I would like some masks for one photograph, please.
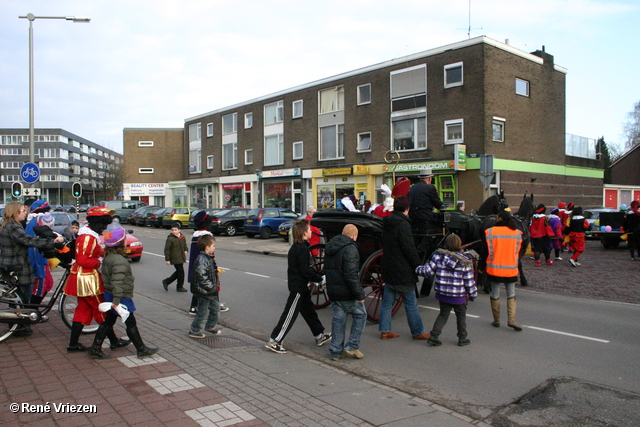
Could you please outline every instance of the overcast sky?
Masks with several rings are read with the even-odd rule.
[[[42,19],[34,21],[35,128],[60,128],[122,153],[122,132],[124,127],[182,127],[187,118],[326,77],[467,39],[469,24],[469,0],[325,0],[321,1],[115,0],[70,1],[64,0],[0,0],[0,128],[29,128],[28,55],[28,20],[17,17],[32,13],[37,16],[84,16],[92,18],[88,24]],[[640,2],[636,0],[471,0],[471,37],[484,35],[530,53],[543,47],[555,57],[555,63],[567,69],[566,132],[593,138],[604,136],[608,143],[624,144],[622,127],[635,103],[640,100]]]

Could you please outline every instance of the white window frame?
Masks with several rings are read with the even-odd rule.
[[[201,123],[193,123],[189,125],[189,141],[191,142],[200,141],[201,139]],[[75,145],[75,140],[74,142],[74,147]]]
[[[520,96],[529,97],[530,91],[530,82],[526,80],[518,78],[515,78],[515,93]],[[520,84],[521,85],[524,84],[524,88],[526,88],[526,92],[521,92],[523,91],[519,89]]]
[[[444,144],[458,144],[464,142],[464,119],[456,119],[454,120],[448,120],[444,122]],[[449,138],[449,134],[448,129],[453,126],[460,126],[460,136],[457,138]]]
[[[463,61],[455,63],[444,65],[444,88],[448,88],[460,86],[464,85],[464,72]],[[455,68],[460,68],[460,81],[457,81],[449,83],[447,80],[447,71]]]
[[[492,141],[497,142],[504,142],[505,140],[505,129],[506,119],[499,117],[494,116],[492,120]],[[501,138],[497,139],[495,138],[495,134],[494,129],[495,125],[500,127],[501,134]]]
[[[276,101],[276,102],[265,104],[263,108],[264,112],[264,126],[269,126],[274,124],[283,122],[284,118],[284,108],[283,101]],[[271,108],[275,106],[275,117],[273,117],[274,121],[272,122],[270,121],[271,117],[267,114],[267,108]]]
[[[189,161],[189,173],[201,173],[201,150],[202,149],[198,148],[196,149],[190,150]],[[195,164],[191,164],[192,157],[193,155],[195,157],[194,162],[195,160]]]
[[[296,141],[298,142],[293,142],[292,147],[292,152],[293,160],[302,160],[304,156],[303,151],[303,141]],[[299,155],[295,156],[297,151],[299,151]]]
[[[264,135],[264,166],[275,166],[284,164],[284,134],[275,134],[271,135]],[[267,153],[268,149],[267,144],[267,138],[276,138],[275,143],[277,150],[277,157],[274,163],[267,163],[268,159]]]
[[[237,113],[233,113],[225,115],[221,117],[222,125],[222,131],[223,135],[234,134],[232,133],[237,133]],[[230,124],[231,126],[230,129],[227,123],[225,123],[225,119],[230,118],[228,117],[232,118]]]
[[[139,174],[153,174],[154,172],[154,168],[139,168]]]
[[[138,144],[139,147],[153,147],[154,145],[154,141],[139,141]]]
[[[421,115],[412,117],[411,116],[407,117],[401,115],[397,115],[392,117],[393,119],[391,123],[390,149],[401,152],[406,152],[424,150],[427,148],[427,125],[426,116]],[[394,129],[394,124],[397,122],[405,121],[409,120],[413,121],[413,136],[416,147],[407,149],[401,149],[394,146],[394,140],[395,136]],[[419,123],[420,119],[424,121],[424,142],[419,141]]]
[[[372,97],[371,88],[371,83],[357,86],[357,105],[364,105],[371,104],[371,95]],[[364,88],[368,88],[368,99],[363,99],[363,95],[362,90]]]
[[[293,119],[302,118],[304,113],[303,110],[303,100],[297,100],[292,102],[292,117]]]
[[[213,122],[209,122],[208,124],[207,122],[207,137],[213,137],[214,129],[214,124]]]
[[[332,124],[334,125],[324,126],[319,128],[318,139],[318,153],[319,161],[333,160],[340,159],[344,159],[344,124]],[[334,153],[337,156],[333,157],[322,158],[323,153],[322,146],[322,130],[326,128],[331,128],[331,126],[335,128],[336,137],[335,142],[336,143]]]
[[[337,86],[321,90],[318,91],[318,109],[319,115],[332,113],[344,110],[344,86],[342,85]],[[322,94],[330,91],[334,91],[337,92],[335,99],[335,105],[324,105],[323,100]]]
[[[246,149],[244,152],[244,161],[245,165],[252,165],[253,163],[253,149]]]
[[[367,152],[371,152],[372,138],[372,136],[371,132],[363,132],[357,134],[357,151],[358,153]],[[361,148],[361,144],[365,136],[368,136],[369,140],[369,148],[363,149]]]
[[[208,155],[207,158],[207,170],[211,170],[214,169],[214,156],[212,155]]]
[[[247,113],[245,113],[244,118],[244,128],[247,129],[252,128],[253,124],[253,113],[251,112]]]
[[[238,168],[237,149],[237,141],[229,142],[223,142],[222,147],[222,170],[235,170]],[[231,167],[227,167],[226,163],[225,154],[225,149],[231,149],[231,154],[233,158],[233,164]]]

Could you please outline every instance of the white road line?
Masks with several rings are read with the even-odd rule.
[[[266,278],[270,278],[270,276],[263,275],[255,273],[247,272],[243,272],[246,274],[259,277]]]
[[[527,328],[556,334],[572,337],[584,339],[603,343],[608,343],[611,341],[590,337],[568,333],[554,330],[542,328],[531,326],[522,325],[523,328]]]
[[[441,310],[437,307],[432,307],[420,305],[417,307],[428,309],[435,311],[439,311]],[[478,318],[481,316],[476,315],[472,315],[468,313],[465,315],[468,317],[474,318]]]

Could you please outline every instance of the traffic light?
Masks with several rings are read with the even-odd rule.
[[[22,184],[19,182],[13,182],[11,187],[12,189],[12,196],[16,198],[20,197],[22,194]]]
[[[82,194],[82,186],[79,182],[75,182],[72,186],[72,193],[73,197],[78,198],[80,198]]]

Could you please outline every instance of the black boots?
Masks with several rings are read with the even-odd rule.
[[[81,333],[84,326],[81,322],[73,322],[71,329],[71,334],[69,346],[67,348],[67,352],[83,352],[88,350],[89,348],[79,343],[79,338]]]
[[[143,342],[138,330],[137,326],[133,326],[126,329],[127,334],[137,351],[137,358],[143,358],[154,354],[159,350],[156,348],[146,347]]]
[[[105,322],[100,325],[96,333],[93,344],[90,349],[88,353],[90,357],[98,359],[108,359],[112,356],[107,355],[102,352],[102,344],[107,335],[112,328],[112,327]]]
[[[114,330],[112,326],[108,332],[107,335],[108,340],[109,338],[110,344],[110,349],[112,350],[116,350],[114,349],[125,347],[131,343],[131,341],[117,337]]]

